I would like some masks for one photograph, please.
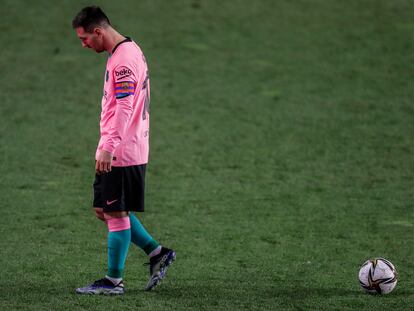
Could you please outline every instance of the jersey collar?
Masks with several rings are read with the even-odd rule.
[[[121,45],[123,43],[128,42],[132,42],[132,39],[129,37],[127,36],[125,37],[126,39],[118,43],[113,49],[111,53],[111,55],[113,54],[120,44]]]

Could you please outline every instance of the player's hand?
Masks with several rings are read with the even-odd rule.
[[[110,153],[104,150],[101,150],[97,159],[95,169],[97,174],[103,174],[111,171],[111,166],[113,155]]]

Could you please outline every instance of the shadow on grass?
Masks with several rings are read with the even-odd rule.
[[[352,289],[321,287],[317,287],[295,286],[285,287],[281,284],[276,283],[259,285],[240,282],[236,282],[232,284],[210,280],[208,285],[205,280],[193,280],[186,282],[182,280],[175,282],[172,280],[162,284],[154,290],[149,292],[145,291],[141,287],[131,284],[127,288],[124,298],[118,297],[110,297],[121,299],[132,297],[146,297],[150,299],[152,297],[166,301],[171,301],[180,300],[188,302],[202,300],[220,302],[237,301],[242,304],[251,301],[277,301],[279,302],[312,300],[316,298],[329,298],[340,297],[348,299],[367,297],[375,297],[388,300],[405,298],[414,296],[414,290],[397,289],[392,293],[388,295],[372,295],[366,294],[358,288]],[[6,291],[8,293],[4,295],[5,300],[14,300],[19,297],[22,303],[29,303],[34,301],[40,302],[47,297],[42,297],[45,292],[44,286],[40,284],[16,284]],[[71,287],[67,285],[60,287],[53,286],[47,290],[47,294],[55,297],[51,300],[60,300],[63,304],[74,297],[78,297],[81,301],[83,296],[75,293],[75,286],[73,283]],[[97,296],[91,296],[86,300],[95,300]],[[0,286],[0,290],[5,289]],[[49,297],[47,300],[51,302]]]

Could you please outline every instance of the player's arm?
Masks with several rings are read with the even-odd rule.
[[[113,89],[114,95],[116,99],[116,106],[114,115],[112,118],[107,141],[103,145],[101,153],[97,162],[97,171],[110,171],[111,167],[112,157],[116,148],[120,144],[124,137],[127,124],[133,111],[133,99],[135,94],[137,83],[137,79],[134,75],[131,69],[124,65],[116,66],[112,74],[114,78]],[[119,73],[120,71],[127,74],[115,76],[115,71]]]

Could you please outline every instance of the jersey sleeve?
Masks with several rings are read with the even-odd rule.
[[[115,67],[112,73],[113,75],[113,82],[112,91],[113,91],[116,103],[114,116],[111,121],[108,138],[104,144],[102,149],[113,154],[116,148],[120,143],[124,137],[127,124],[133,111],[134,98],[137,86],[137,78],[131,65],[120,65]]]

